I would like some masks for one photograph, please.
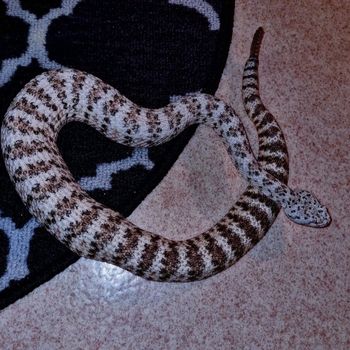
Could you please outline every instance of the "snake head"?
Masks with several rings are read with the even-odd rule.
[[[322,205],[316,197],[311,193],[307,191],[303,190],[297,190],[293,191],[294,198],[288,201],[286,208],[284,210],[288,218],[295,222],[299,224],[318,228],[328,226],[331,222],[331,218],[326,207]]]

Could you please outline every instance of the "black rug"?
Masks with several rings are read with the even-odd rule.
[[[147,107],[160,107],[167,104],[172,97],[195,91],[215,93],[225,64],[232,33],[234,0],[166,0],[162,1],[122,0],[53,0],[49,1],[17,0],[0,0],[0,109],[1,121],[11,100],[30,79],[44,71],[64,66],[76,68],[93,74],[115,87],[134,102]],[[169,143],[149,149],[133,149],[113,143],[88,126],[76,122],[65,126],[59,136],[58,142],[62,155],[75,177],[94,199],[128,216],[166,174],[193,134],[195,127],[189,128]],[[9,179],[0,155],[0,309],[15,301],[75,262],[78,258],[42,228],[26,210]]]

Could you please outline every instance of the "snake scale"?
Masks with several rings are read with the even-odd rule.
[[[16,190],[32,215],[55,237],[81,256],[114,264],[146,279],[160,281],[190,281],[204,279],[229,267],[253,247],[267,231],[275,219],[281,206],[287,216],[296,223],[317,227],[329,225],[330,217],[327,210],[310,192],[290,189],[286,184],[288,179],[288,158],[286,144],[282,133],[274,117],[264,106],[259,96],[258,83],[258,57],[264,29],[259,28],[253,38],[250,56],[245,65],[242,90],[245,109],[256,127],[259,139],[259,154],[257,160],[253,155],[242,123],[232,107],[214,96],[200,93],[186,95],[162,108],[152,109],[140,107],[122,95],[115,89],[94,76],[74,69],[64,69],[45,72],[31,80],[18,94],[8,108],[1,129],[1,144],[5,165]],[[73,120],[88,124],[110,139],[125,145],[150,147],[161,144],[173,138],[190,125],[197,123],[210,126],[221,137],[234,164],[250,185],[226,215],[210,229],[190,239],[179,241],[170,240],[157,234],[142,230],[116,212],[97,202],[83,191],[72,175],[60,154],[56,142],[58,133],[63,126]]]

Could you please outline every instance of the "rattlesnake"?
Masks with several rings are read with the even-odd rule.
[[[203,93],[190,94],[162,108],[156,109],[143,108],[133,103],[115,89],[94,76],[74,69],[63,69],[45,72],[33,79],[20,91],[11,104],[5,116],[1,131],[1,144],[5,165],[18,193],[30,212],[49,232],[79,255],[114,264],[150,280],[167,281],[187,281],[203,279],[229,267],[258,242],[272,224],[281,206],[289,218],[298,223],[316,227],[326,226],[331,221],[328,212],[311,193],[304,191],[294,191],[286,186],[288,175],[288,158],[284,137],[277,123],[261,102],[258,90],[258,54],[264,31],[259,27],[253,39],[250,56],[245,65],[243,81],[243,96],[245,109],[257,128],[259,139],[259,159],[255,160],[240,119],[231,107],[216,97]],[[60,155],[56,144],[57,136],[61,128],[71,121],[78,121],[88,124],[112,140],[128,146],[155,146],[172,139],[190,125],[197,123],[209,125],[222,138],[235,165],[250,185],[223,219],[211,228],[193,238],[181,241],[174,241],[141,229],[116,212],[93,200],[77,183]]]

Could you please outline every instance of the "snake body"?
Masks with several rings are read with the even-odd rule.
[[[245,108],[257,129],[259,138],[259,157],[255,160],[240,119],[231,107],[216,97],[201,93],[184,96],[177,101],[159,109],[151,109],[140,107],[93,75],[72,69],[64,69],[46,72],[33,79],[20,91],[11,104],[5,116],[1,131],[1,144],[5,165],[18,193],[30,212],[49,232],[79,255],[117,265],[147,279],[161,281],[191,281],[206,278],[229,267],[253,247],[269,229],[282,206],[289,218],[298,223],[318,227],[327,225],[330,219],[327,211],[310,192],[302,191],[293,191],[286,185],[288,176],[288,158],[285,140],[276,120],[264,106],[260,98],[258,88],[258,55],[263,33],[261,27],[254,36],[250,57],[245,65],[242,90]],[[71,121],[78,121],[88,124],[112,140],[128,146],[155,146],[172,139],[190,125],[197,123],[209,125],[222,138],[235,165],[250,185],[224,217],[210,229],[190,239],[179,241],[174,241],[141,229],[114,211],[97,202],[83,191],[72,175],[60,154],[56,144],[57,136],[61,128]]]

